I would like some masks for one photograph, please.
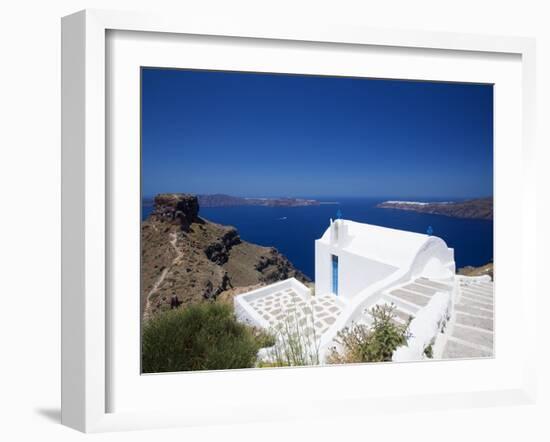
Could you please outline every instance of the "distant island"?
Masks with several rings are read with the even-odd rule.
[[[209,194],[207,195],[197,195],[200,207],[220,207],[243,206],[257,206],[280,207],[291,207],[312,206],[316,206],[320,204],[320,202],[312,199],[292,198],[255,198],[239,197],[223,194]]]
[[[493,220],[493,197],[488,197],[461,201],[434,202],[398,201],[386,201],[379,204],[376,207],[380,208],[406,210],[410,211],[440,215],[459,218],[480,219]]]
[[[200,207],[204,208],[225,207],[248,206],[284,207],[292,207],[315,206],[323,204],[340,204],[337,202],[322,202],[313,199],[293,198],[286,197],[276,198],[263,198],[241,197],[224,194],[203,194],[201,195],[194,195],[197,197]],[[154,198],[143,198],[142,203],[144,207],[154,207]]]

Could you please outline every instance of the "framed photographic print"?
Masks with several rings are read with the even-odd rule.
[[[493,84],[482,84],[177,69],[143,67],[141,74],[141,140],[142,214],[141,245],[142,373],[243,368],[313,366],[331,364],[488,357],[494,356],[493,171]]]
[[[137,14],[87,11],[63,18],[63,366],[62,421],[83,431],[237,422],[403,410],[418,407],[448,408],[530,402],[534,383],[533,311],[536,307],[536,282],[524,272],[534,247],[534,179],[528,172],[533,160],[534,43],[530,39],[310,26],[298,29],[237,23],[218,24]]]

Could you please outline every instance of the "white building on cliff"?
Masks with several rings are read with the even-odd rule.
[[[390,282],[422,276],[443,280],[451,280],[455,273],[454,252],[440,238],[433,236],[338,219],[332,222],[321,238],[315,241],[315,290],[317,294],[332,293],[349,301],[374,285],[383,281]]]
[[[405,322],[413,318],[409,328],[413,334],[406,348],[401,348],[394,352],[394,360],[414,360],[422,358],[426,347],[433,346],[438,357],[459,357],[469,349],[467,340],[456,338],[457,342],[440,337],[441,331],[453,315],[454,304],[462,305],[461,288],[466,278],[455,275],[454,251],[439,237],[360,223],[349,220],[333,219],[320,239],[315,241],[315,289],[313,297],[311,289],[293,278],[234,297],[235,310],[239,320],[258,327],[275,329],[290,316],[315,336],[315,343],[322,363],[330,348],[335,345],[335,338],[340,330],[353,324],[371,322],[370,310],[377,304],[394,304],[397,321]],[[483,278],[468,278],[468,284],[480,284],[483,296],[490,291],[492,304],[492,280]],[[474,355],[485,356],[492,352],[492,348],[474,346]],[[492,333],[492,318],[489,330],[479,330]],[[466,347],[457,350],[457,345]],[[472,341],[479,341],[475,335]]]

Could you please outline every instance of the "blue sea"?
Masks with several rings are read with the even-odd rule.
[[[476,266],[485,264],[493,259],[493,221],[463,219],[392,209],[382,209],[374,207],[379,203],[388,199],[370,198],[315,198],[323,203],[338,201],[338,204],[322,204],[318,206],[296,207],[264,207],[250,206],[207,208],[201,208],[199,215],[206,219],[220,224],[231,225],[237,228],[242,239],[259,245],[275,247],[282,253],[300,270],[314,280],[314,241],[322,236],[329,224],[329,218],[336,218],[336,214],[339,209],[345,219],[421,233],[425,233],[430,225],[433,230],[433,235],[438,236],[445,240],[448,246],[454,248],[457,268],[469,265]],[[143,205],[142,215],[144,220],[152,210],[151,206]]]

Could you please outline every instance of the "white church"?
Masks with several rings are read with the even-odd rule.
[[[329,349],[335,345],[335,338],[340,330],[353,324],[371,323],[370,311],[376,304],[394,304],[397,321],[405,322],[412,318],[410,325],[411,337],[407,345],[394,351],[393,361],[422,360],[426,347],[433,346],[437,357],[492,356],[492,344],[482,348],[478,347],[478,336],[468,339],[455,338],[450,334],[440,336],[448,323],[459,331],[462,325],[454,325],[454,304],[463,305],[462,287],[466,286],[468,299],[485,301],[492,306],[492,282],[490,277],[465,278],[455,275],[454,252],[440,237],[383,227],[341,219],[330,220],[330,225],[321,237],[315,241],[315,291],[293,278],[278,282],[235,297],[234,302],[237,318],[247,324],[267,329],[274,329],[291,314],[301,323],[308,323],[307,313],[312,313],[312,322],[322,363]],[[490,330],[478,329],[484,338],[486,332],[492,334],[492,318]],[[489,307],[481,312],[490,312]]]

